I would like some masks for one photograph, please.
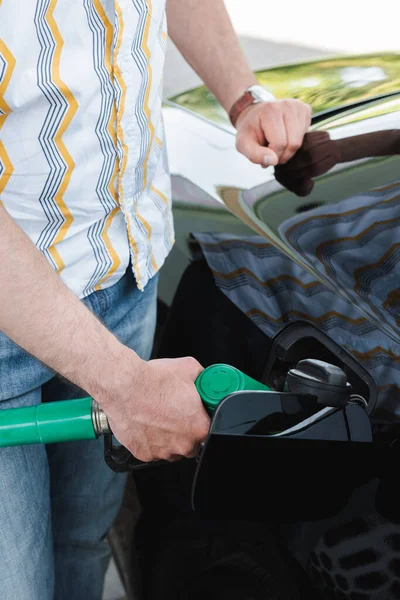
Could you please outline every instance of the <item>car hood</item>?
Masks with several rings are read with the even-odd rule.
[[[328,114],[346,107],[398,92],[400,88],[400,52],[355,56],[343,56],[291,64],[270,69],[260,70],[255,73],[259,83],[270,89],[277,98],[293,97],[303,101],[312,106],[314,116],[320,118]],[[168,103],[192,112],[229,131],[233,130],[226,113],[205,86],[200,86],[168,99]]]
[[[358,308],[360,312],[398,343],[400,332],[400,79],[400,55],[390,54],[379,58],[337,59],[314,63],[315,76],[325,83],[315,89],[315,102],[324,108],[325,113],[314,121],[303,147],[292,161],[282,168],[263,169],[251,163],[235,150],[235,137],[228,127],[217,125],[215,115],[205,117],[204,108],[196,108],[196,115],[187,111],[187,103],[181,95],[182,106],[172,105],[166,107],[165,118],[172,176],[174,204],[221,212],[227,209],[341,297]],[[325,74],[321,65],[331,65],[332,93],[347,99],[348,109],[327,108],[319,96],[328,94],[329,68]],[[361,91],[362,85],[350,87],[350,74],[347,78],[342,74],[343,86],[337,89],[338,72],[353,68],[353,82],[369,77],[376,80]],[[309,74],[310,63],[286,68],[288,80],[304,70]],[[384,97],[367,101],[368,94],[375,98],[378,91],[386,93]],[[361,104],[351,105],[350,96],[357,99]],[[397,64],[397,85],[394,70],[388,70]],[[284,68],[272,71],[284,72]],[[306,91],[311,94],[311,86]]]
[[[174,104],[165,107],[165,117],[172,181],[173,200],[178,217],[178,235],[181,251],[187,243],[188,227],[183,237],[179,230],[184,215],[196,237],[209,244],[203,248],[214,271],[229,275],[224,290],[229,297],[269,335],[283,326],[299,319],[299,310],[306,319],[322,327],[335,342],[352,353],[376,382],[379,392],[379,409],[374,412],[385,422],[400,418],[398,403],[398,372],[400,360],[400,86],[393,77],[386,94],[377,99],[377,88],[369,88],[370,99],[353,98],[346,107],[331,106],[316,116],[302,147],[291,161],[282,167],[263,169],[249,161],[236,150],[234,130],[205,115]],[[242,229],[244,238],[255,231],[280,251],[274,253],[267,249],[260,259],[259,279],[238,280],[239,274],[253,270],[254,264],[252,252],[227,247],[225,255],[211,249],[225,247],[223,241],[242,236]],[[361,85],[351,93],[359,95]],[[221,255],[221,264],[214,264]]]
[[[377,101],[339,116],[319,122],[306,137],[304,146],[289,164],[275,169],[269,182],[228,195],[231,209],[243,212],[266,238],[333,291],[356,307],[378,327],[398,343],[400,333],[400,94],[394,98]]]

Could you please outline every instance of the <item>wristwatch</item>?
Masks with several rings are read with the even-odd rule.
[[[261,85],[256,84],[249,87],[245,92],[233,105],[229,112],[229,117],[232,124],[235,127],[239,116],[245,109],[254,104],[259,103],[276,100],[275,96],[271,92]]]

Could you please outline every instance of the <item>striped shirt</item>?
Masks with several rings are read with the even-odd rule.
[[[170,195],[170,183],[162,117],[162,77],[167,39],[165,0],[0,0],[0,202],[43,254],[68,287],[81,298],[117,283],[131,263],[139,288],[143,289],[148,281],[161,267],[174,242]]]

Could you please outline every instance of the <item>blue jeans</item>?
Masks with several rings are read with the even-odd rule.
[[[126,482],[126,474],[116,474],[107,467],[103,458],[103,439],[62,443],[47,446],[37,445],[0,449],[0,600],[101,600],[105,573],[110,556],[105,537],[120,507]],[[82,302],[127,346],[133,349],[144,359],[149,360],[153,342],[156,316],[157,277],[153,278],[142,293],[137,289],[133,276],[129,269],[124,277],[111,288],[93,293]],[[84,395],[82,391],[56,377],[54,373],[18,347],[0,332],[0,410],[15,407],[35,405],[43,401],[61,400]]]

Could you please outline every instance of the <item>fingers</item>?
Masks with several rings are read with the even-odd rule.
[[[206,436],[201,442],[197,442],[193,443],[193,440],[189,439],[185,440],[181,439],[177,441],[176,446],[174,452],[169,452],[167,448],[163,448],[159,451],[157,460],[166,460],[170,462],[174,462],[183,458],[189,458],[187,459],[195,458],[198,454],[200,450]],[[207,432],[208,435],[208,429]]]
[[[118,402],[112,405],[112,413],[109,417],[110,426],[115,436],[122,445],[129,449],[136,458],[143,462],[151,462],[155,460],[164,460],[173,462],[184,457],[191,458],[197,455],[201,445],[208,436],[211,420],[195,387],[195,381],[204,368],[193,356],[175,359],[163,359],[148,361],[139,377],[133,381],[132,389],[125,390]]]
[[[189,446],[182,450],[182,455],[189,458],[194,456],[197,453],[199,445],[205,440],[208,434],[211,420],[205,409],[202,403],[193,420],[191,435],[188,439]],[[185,357],[177,360],[177,363],[179,363],[180,375],[189,378],[190,382],[194,382],[204,369],[200,363],[194,357]]]
[[[276,153],[270,148],[265,146],[265,139],[263,144],[259,142],[257,131],[250,127],[238,132],[236,143],[237,150],[249,159],[252,163],[262,165],[263,167],[274,166],[278,164],[279,159]]]
[[[304,103],[293,99],[257,104],[251,108],[240,122],[237,133],[237,150],[243,154],[252,162],[264,166],[284,164],[294,156],[301,146],[305,135],[311,123],[311,107]]]
[[[286,151],[288,143],[288,133],[285,124],[284,115],[281,111],[271,107],[271,109],[268,113],[262,114],[260,119],[261,125],[265,139],[268,140],[268,147],[277,155],[279,165],[282,161],[282,157]]]
[[[292,158],[301,147],[306,133],[311,123],[311,109],[304,103],[289,99],[278,102],[271,106],[271,110],[262,117],[262,123],[265,137],[269,140],[269,146],[275,151],[279,158],[279,164],[285,164]]]
[[[283,119],[285,126],[287,137],[287,144],[283,152],[280,157],[280,164],[285,164],[292,158],[301,147],[303,142],[305,132],[304,129],[304,123],[298,119],[298,115],[292,111],[283,114]]]

